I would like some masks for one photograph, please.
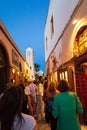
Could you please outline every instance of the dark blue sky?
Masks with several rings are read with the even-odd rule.
[[[40,69],[45,72],[45,63],[44,46],[44,30],[46,18],[49,2],[51,0],[0,0],[0,18],[4,24],[11,36],[17,45],[24,57],[25,57],[25,50],[29,47],[33,48],[34,52],[34,62],[39,64],[40,65]]]

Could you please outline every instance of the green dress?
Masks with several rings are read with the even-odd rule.
[[[53,109],[52,113],[55,118],[58,118],[57,123],[57,130],[81,130],[80,124],[78,120],[76,112],[77,113],[78,113],[82,114],[83,112],[82,105],[78,97],[71,92],[61,92],[61,93],[55,96],[54,99],[53,105]]]

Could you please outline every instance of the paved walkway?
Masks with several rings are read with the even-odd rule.
[[[82,130],[87,130],[87,126],[82,126]]]
[[[37,121],[38,129],[39,130],[51,130],[49,125],[44,121]]]
[[[44,121],[38,121],[37,120],[38,130],[51,130],[49,125]],[[87,126],[83,126],[81,127],[82,129],[80,130],[87,130]]]

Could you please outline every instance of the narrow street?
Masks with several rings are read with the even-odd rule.
[[[37,123],[38,127],[38,130],[50,130],[50,126],[44,121],[46,120],[42,121],[39,121],[38,119]]]
[[[44,121],[37,121],[38,130],[51,130],[49,125]],[[87,130],[87,126],[81,126],[81,130]]]
[[[40,1],[32,0],[26,0],[28,1],[20,0],[11,1],[5,0],[1,0],[0,3],[1,6],[0,11],[0,130],[8,130],[14,127],[14,130],[19,130],[19,127],[15,124],[19,125],[21,120],[18,115],[22,113],[31,114],[34,120],[23,114],[24,120],[23,127],[20,127],[20,130],[31,130],[31,124],[37,124],[37,130],[53,130],[57,129],[72,130],[87,130],[87,0],[38,0]],[[51,125],[47,123],[45,122],[51,122]],[[56,120],[57,122],[58,129],[56,126]],[[19,123],[16,123],[18,119]],[[79,121],[81,125],[80,129]],[[17,118],[17,120],[12,120]]]
[[[87,130],[87,126],[83,126],[81,127],[82,129],[80,130]]]

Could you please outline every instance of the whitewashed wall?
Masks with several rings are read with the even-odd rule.
[[[72,13],[74,10],[76,6],[79,1],[80,0],[50,0],[49,9],[48,7],[48,12],[46,20],[44,34],[45,32],[44,37],[45,42],[47,40],[45,40],[47,36],[48,41],[48,50],[46,53],[46,44],[45,47],[45,61],[47,60],[54,47],[57,42],[57,41],[61,35],[64,29],[72,14]],[[53,14],[54,24],[54,34],[51,40],[50,25],[50,21]]]
[[[62,48],[63,54],[62,55],[62,59],[63,63],[67,62],[69,60],[73,57],[74,43],[75,38],[77,33],[82,26],[86,25],[87,27],[87,0],[84,0],[81,5],[79,9],[78,8],[78,12],[76,12],[72,19],[72,20],[69,24],[67,28],[65,30],[62,37],[62,46],[63,44]],[[77,20],[77,23],[76,24],[72,24],[75,19]]]

